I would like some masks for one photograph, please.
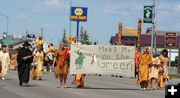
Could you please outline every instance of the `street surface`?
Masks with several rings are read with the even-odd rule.
[[[136,79],[128,78],[123,78],[107,76],[87,75],[85,81],[85,87],[83,88],[75,88],[71,83],[73,79],[73,76],[68,75],[67,84],[68,88],[64,89],[61,89],[59,85],[60,81],[55,79],[54,77],[54,73],[50,72],[45,72],[41,81],[37,80],[30,80],[30,87],[19,87],[18,82],[17,71],[9,71],[6,77],[6,80],[0,80],[0,98],[164,98],[165,96],[165,90],[163,89],[159,89],[154,91],[150,90],[146,91],[140,91],[139,89],[139,85],[136,84]],[[168,82],[172,84],[176,83],[180,83],[180,79],[173,79]]]

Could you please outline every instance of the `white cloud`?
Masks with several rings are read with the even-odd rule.
[[[135,13],[137,13],[137,11],[140,11],[143,7],[142,3],[132,2],[134,3],[124,2],[118,2],[120,1],[113,2],[109,0],[108,2],[107,0],[107,5],[105,7],[102,12],[106,14],[120,15],[125,16],[131,15]]]
[[[63,3],[58,0],[43,0],[45,1],[35,6],[33,10],[34,13],[49,13],[47,14],[51,13],[52,14],[57,13],[68,12],[69,10],[68,11],[69,7],[69,6]]]
[[[178,10],[180,10],[180,3],[177,7]]]
[[[43,25],[42,23],[40,27],[48,29],[55,29],[60,28],[55,24],[47,23],[43,23]]]
[[[21,13],[19,14],[17,14],[16,18],[19,19],[27,19],[28,18],[25,14]]]

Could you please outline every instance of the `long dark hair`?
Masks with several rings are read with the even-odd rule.
[[[167,49],[165,49],[162,51],[162,55],[165,57],[168,57],[168,53]],[[163,54],[166,53],[166,55]]]

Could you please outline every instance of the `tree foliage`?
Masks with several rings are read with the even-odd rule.
[[[64,29],[63,32],[63,36],[61,42],[66,43],[66,29]]]
[[[79,41],[83,44],[90,45],[91,43],[90,39],[89,41],[90,38],[88,33],[86,29],[85,31],[82,26],[81,28],[80,33],[80,39],[79,37],[80,40]]]

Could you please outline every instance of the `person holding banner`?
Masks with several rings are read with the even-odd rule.
[[[67,88],[66,84],[67,74],[68,67],[70,59],[69,60],[70,56],[69,54],[68,51],[69,53],[69,48],[65,48],[65,44],[61,42],[60,44],[60,48],[62,49],[56,51],[55,54],[55,56],[52,67],[54,69],[55,62],[57,62],[57,66],[55,72],[55,76],[56,80],[60,75],[60,82],[61,88]],[[64,86],[63,83],[63,79],[64,81]]]
[[[73,80],[72,84],[75,84],[76,87],[84,87],[85,74],[75,74],[74,80]],[[73,40],[72,45],[81,45],[81,44],[76,37],[75,39],[74,37],[74,42]]]
[[[143,53],[140,54],[138,58],[139,66],[139,80],[141,88],[140,90],[147,90],[148,84],[149,69],[149,66],[153,65],[152,64],[152,58],[148,50],[148,47],[146,47],[143,49]]]

